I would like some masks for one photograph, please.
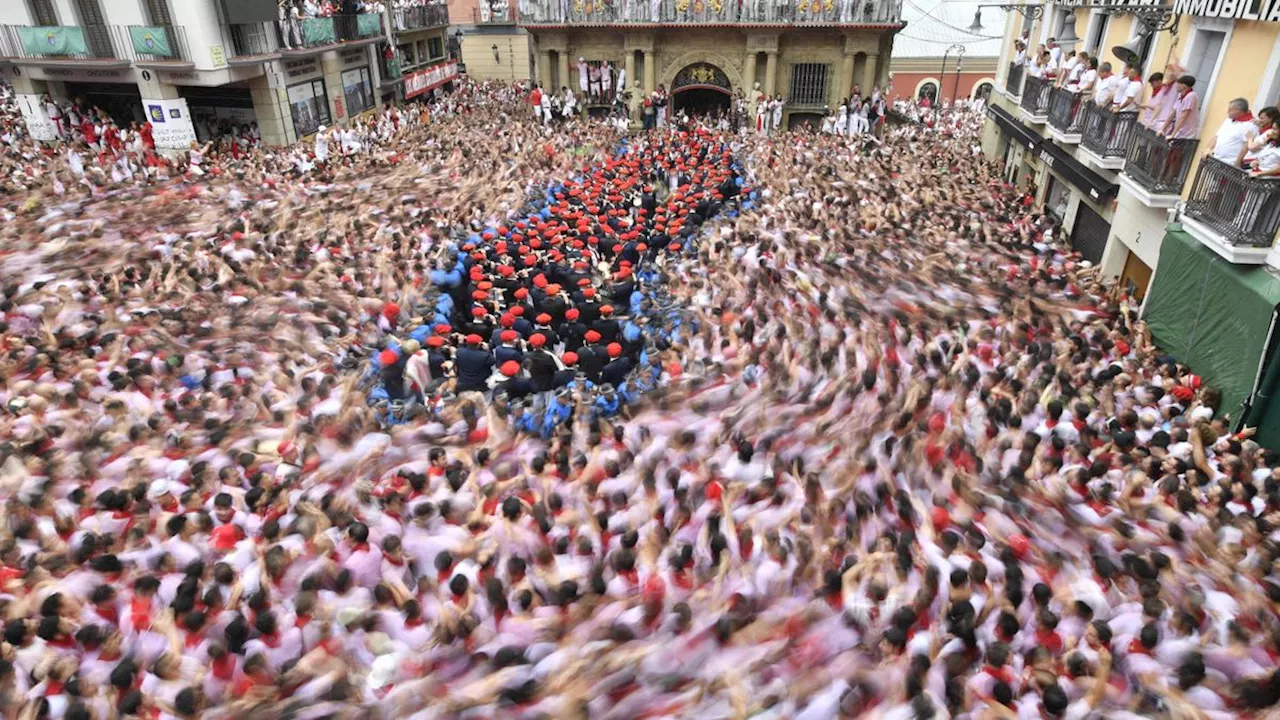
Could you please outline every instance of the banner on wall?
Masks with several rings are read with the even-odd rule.
[[[165,100],[144,100],[143,103],[147,119],[152,125],[154,141],[158,149],[186,149],[197,139],[186,99],[180,98]]]
[[[170,43],[167,30],[162,27],[153,27],[131,26],[129,30],[133,48],[136,53],[161,57],[172,57],[173,53]]]
[[[433,89],[457,77],[457,61],[448,61],[423,70],[418,71],[409,76],[405,77],[405,98],[411,98]]]
[[[89,52],[82,28],[73,26],[43,26],[41,27],[19,27],[18,31],[25,51],[33,55],[64,55],[83,54]]]
[[[51,142],[58,139],[58,130],[53,122],[47,115],[41,95],[31,94],[18,94],[17,97],[20,110],[32,139],[42,142]]]

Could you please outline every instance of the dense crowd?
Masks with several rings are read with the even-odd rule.
[[[4,150],[0,487],[6,510],[0,533],[0,715],[24,718],[838,718],[1262,717],[1280,698],[1276,455],[1229,428],[1213,389],[1156,347],[1136,310],[1062,243],[1059,231],[977,151],[973,108],[931,108],[926,120],[870,134],[724,132],[692,120],[629,136],[603,121],[536,122],[523,88],[466,83],[424,108],[388,108],[369,120],[376,136],[348,153],[307,145],[182,158],[164,175],[118,179],[95,163],[77,175],[61,149],[37,147],[8,112]]]

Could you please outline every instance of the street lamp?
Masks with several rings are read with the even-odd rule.
[[[980,34],[984,29],[981,23],[981,8],[997,8],[1007,11],[1015,11],[1032,21],[1039,19],[1043,15],[1044,3],[1020,3],[1018,4],[991,4],[979,5],[975,12],[974,20],[967,30],[973,34]]]
[[[948,56],[954,51],[957,55],[958,59],[956,71],[956,89],[953,95],[953,103],[958,95],[959,73],[962,66],[962,58],[965,51],[964,44],[956,43],[948,47],[943,56],[939,77],[939,82],[938,101],[941,102],[944,98],[944,93],[943,88],[945,80],[945,69]]]
[[[491,47],[495,63],[500,65],[500,55],[498,47],[495,42]]]

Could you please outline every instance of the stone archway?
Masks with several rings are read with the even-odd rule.
[[[657,82],[669,89],[673,86],[678,73],[691,66],[704,65],[710,66],[721,71],[729,83],[728,93],[735,93],[740,90],[745,92],[742,82],[740,64],[731,61],[720,53],[703,51],[692,51],[679,54],[666,64],[657,75]]]

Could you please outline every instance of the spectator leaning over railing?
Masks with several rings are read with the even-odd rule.
[[[1250,149],[1258,145],[1258,149],[1249,162],[1250,174],[1255,177],[1264,177],[1273,178],[1280,175],[1280,127],[1273,125],[1250,142]],[[1260,115],[1268,110],[1276,113],[1276,108],[1269,108],[1260,111]]]
[[[1098,72],[1097,70],[1098,66],[1096,57],[1090,57],[1085,54],[1079,66],[1079,73],[1074,81],[1068,85],[1068,90],[1084,94],[1091,93],[1097,82]]]
[[[1250,166],[1257,157],[1270,143],[1275,130],[1280,123],[1280,109],[1271,106],[1260,109],[1254,121],[1258,128],[1258,134],[1249,143],[1243,163],[1246,167]]]
[[[1122,87],[1124,80],[1121,76],[1114,75],[1110,62],[1103,62],[1098,68],[1097,79],[1094,85],[1094,100],[1097,105],[1104,108],[1110,106],[1113,98]]]
[[[1196,81],[1193,76],[1184,74],[1174,83],[1174,97],[1164,114],[1157,117],[1156,130],[1171,139],[1190,139],[1198,136],[1200,122],[1198,110],[1199,99],[1194,87]]]
[[[1249,110],[1248,101],[1242,98],[1236,98],[1229,103],[1228,116],[1216,134],[1213,148],[1209,155],[1233,167],[1240,168],[1250,142],[1258,135],[1258,129]]]
[[[1140,106],[1142,113],[1140,120],[1142,125],[1153,130],[1157,129],[1156,121],[1165,113],[1167,107],[1171,106],[1176,95],[1173,89],[1173,82],[1165,82],[1165,75],[1159,71],[1149,76],[1150,94]]]
[[[1113,94],[1112,105],[1112,113],[1137,111],[1141,105],[1141,101],[1143,86],[1138,68],[1132,65],[1126,65],[1125,72],[1120,81],[1116,83],[1116,89]]]

